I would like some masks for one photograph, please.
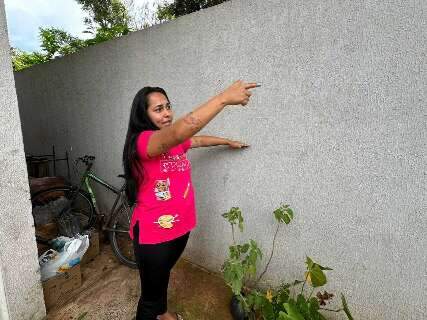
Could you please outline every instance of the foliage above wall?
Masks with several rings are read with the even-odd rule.
[[[53,27],[39,29],[39,35],[42,50],[39,52],[27,52],[23,51],[18,48],[11,48],[12,61],[14,71],[19,71],[37,64],[44,63],[56,58],[69,54],[74,53],[85,47],[96,44],[122,36],[134,31],[159,23],[176,18],[180,16],[212,6],[219,4],[229,0],[176,0],[170,3],[165,0],[161,0],[161,3],[157,5],[157,10],[152,15],[155,17],[150,17],[149,11],[146,6],[143,11],[139,12],[140,17],[130,16],[127,9],[135,6],[133,0],[90,0],[75,0],[81,5],[84,12],[88,15],[84,20],[86,27],[85,33],[89,33],[92,37],[84,40],[73,36],[67,32]],[[143,22],[138,24],[135,20],[142,20]]]
[[[158,11],[158,16],[160,20],[169,20],[207,8],[213,6],[214,6],[230,0],[175,0],[173,3],[167,4],[159,6]]]

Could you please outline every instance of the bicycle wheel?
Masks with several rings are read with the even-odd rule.
[[[89,194],[82,190],[76,190],[71,187],[66,186],[62,187],[57,187],[44,190],[41,191],[32,196],[31,200],[32,204],[32,212],[35,226],[44,224],[55,221],[63,210],[71,203],[71,214],[78,218],[81,228],[85,230],[91,227],[95,219],[95,210]]]
[[[137,267],[136,260],[134,255],[133,244],[131,239],[129,235],[129,229],[130,225],[132,208],[128,208],[125,204],[122,204],[115,212],[112,218],[111,223],[111,229],[115,231],[110,230],[108,234],[111,245],[114,253],[119,260],[124,264],[132,268],[136,269]]]

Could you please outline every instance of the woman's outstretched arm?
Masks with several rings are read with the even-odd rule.
[[[212,146],[227,145],[231,148],[239,149],[242,148],[249,147],[249,145],[245,143],[219,137],[211,136],[193,136],[191,139],[191,148],[209,147]]]
[[[177,120],[173,125],[154,132],[150,138],[147,147],[147,153],[150,158],[161,154],[173,147],[192,137],[204,127],[220,112],[228,105],[246,105],[252,93],[248,90],[257,87],[257,83],[246,83],[240,80],[235,82],[223,92],[213,97],[205,103],[201,105],[185,116]]]

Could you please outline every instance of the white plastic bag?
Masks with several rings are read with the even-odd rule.
[[[89,246],[89,240],[88,235],[81,236],[79,235],[74,238],[70,238],[70,240],[66,242],[63,248],[60,252],[51,249],[42,254],[39,258],[39,262],[41,273],[41,280],[43,281],[48,279],[54,276],[59,272],[63,272],[69,269],[75,265],[79,263],[84,254],[87,250]]]
[[[51,248],[59,252],[63,251],[63,249],[66,243],[71,241],[74,239],[69,237],[64,236],[60,236],[50,241],[49,242],[49,246],[50,244]]]

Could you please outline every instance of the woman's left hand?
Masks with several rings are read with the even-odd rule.
[[[237,141],[229,140],[228,143],[229,147],[233,149],[239,149],[249,147],[249,145],[245,143]]]

